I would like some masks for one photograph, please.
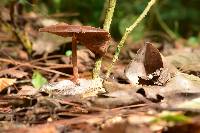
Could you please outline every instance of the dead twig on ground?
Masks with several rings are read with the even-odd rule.
[[[24,66],[37,69],[49,72],[58,74],[69,77],[72,77],[72,75],[67,74],[54,70],[52,70],[48,68],[37,66],[33,65],[28,62],[23,62],[23,63],[13,60],[0,58],[1,63],[2,62],[6,62],[11,64],[16,65]]]

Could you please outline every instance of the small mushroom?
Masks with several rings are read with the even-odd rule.
[[[64,37],[72,37],[72,59],[73,69],[74,81],[77,83],[79,75],[78,77],[77,57],[77,46],[78,42],[81,44],[85,45],[90,51],[94,53],[96,57],[100,57],[104,55],[106,53],[108,46],[109,41],[111,37],[110,38],[110,34],[106,31],[102,29],[89,26],[70,25],[65,23],[60,23],[62,24],[58,24],[42,28],[39,29],[40,32],[47,32],[51,33]]]

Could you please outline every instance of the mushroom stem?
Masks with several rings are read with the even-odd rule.
[[[74,79],[73,80],[77,83],[78,83],[78,79],[79,75],[78,73],[77,58],[77,42],[75,34],[73,34],[72,39],[72,57],[73,71]]]

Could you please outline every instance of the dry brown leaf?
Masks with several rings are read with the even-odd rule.
[[[182,73],[178,72],[175,76],[176,77],[171,78],[169,82],[164,86],[158,86],[154,85],[152,86],[143,86],[139,89],[135,90],[138,91],[136,92],[141,94],[148,99],[153,100],[159,100],[157,101],[163,100],[162,102],[162,106],[165,106],[178,107],[179,104],[181,104],[186,101],[194,99],[200,97],[200,78],[199,78],[195,76]]]
[[[2,78],[0,78],[0,92],[4,90],[6,88],[12,85],[16,82],[16,79]]]
[[[135,104],[141,103],[145,103],[146,102],[145,98],[141,95],[136,93],[135,90],[120,90],[122,91],[117,91],[106,94],[103,95],[107,98],[101,97],[103,98],[99,97],[95,98],[97,99],[90,99],[90,102],[94,105],[100,107],[107,108],[111,108],[123,106]]]
[[[27,95],[36,95],[38,92],[38,90],[32,86],[25,85],[21,87],[22,89],[16,94],[20,95],[24,95],[22,96]]]
[[[79,72],[82,72],[92,70],[94,63],[93,58],[94,60],[94,55],[90,50],[86,49],[80,49],[82,50],[78,50],[77,55],[78,53],[78,66]]]
[[[200,63],[195,63],[197,64],[192,64],[181,67],[181,71],[188,73],[189,72],[195,72],[199,73],[200,71]],[[200,75],[196,75],[199,76],[200,76]]]
[[[195,64],[200,62],[200,55],[199,51],[195,51],[197,52],[180,52],[176,54],[169,56],[166,57],[167,61],[168,61],[177,67],[180,68],[184,66],[190,65],[191,64]]]
[[[6,41],[12,41],[16,38],[13,38],[11,35],[4,33],[0,33],[0,40],[1,42]]]
[[[42,54],[46,52],[46,53],[50,53],[55,51],[59,49],[59,46],[67,42],[70,42],[70,40],[62,37],[57,36],[52,34],[48,34],[40,33],[39,35],[40,37],[36,40],[33,42],[33,50],[36,52],[33,54],[38,55]]]
[[[15,78],[21,78],[28,75],[28,73],[23,71],[17,70],[10,68],[12,69],[8,69],[0,71],[0,76],[3,76],[8,75]]]
[[[178,52],[172,55],[166,57],[166,60],[178,68],[180,68],[181,71],[187,73],[192,74],[190,73],[197,75],[195,76],[200,76],[199,74],[200,70],[200,54],[199,50],[195,51],[191,52],[193,51],[184,52],[186,51],[180,52]]]

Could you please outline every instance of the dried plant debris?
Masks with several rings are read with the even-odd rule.
[[[178,71],[175,67],[168,63],[164,57],[163,56],[159,56],[162,62],[159,64],[163,65],[163,67],[156,70],[156,67],[147,67],[155,70],[158,74],[155,76],[159,76],[157,80],[159,81],[153,80],[153,83],[154,84],[144,84],[145,83],[149,83],[149,81],[147,80],[152,80],[152,79],[147,79],[145,75],[144,79],[147,81],[143,81],[143,86],[141,85],[137,86],[139,85],[131,84],[123,84],[105,81],[104,81],[103,85],[107,92],[109,92],[108,94],[104,94],[105,98],[101,97],[93,100],[94,104],[102,107],[109,108],[131,104],[144,103],[147,99],[153,102],[158,102],[162,101],[162,105],[166,106],[167,105],[174,107],[179,106],[177,105],[181,103],[184,101],[193,99],[199,97],[200,91],[199,86],[200,88],[200,78],[199,78],[195,76],[182,73]],[[140,84],[141,80],[139,80],[139,79],[144,77],[139,77],[140,72],[144,72],[141,74],[147,74],[146,73],[144,63],[134,61],[134,66],[131,70],[137,77]],[[148,63],[146,63],[146,68],[148,65]],[[154,76],[155,72],[152,71]],[[140,96],[142,95],[143,97]]]
[[[40,90],[51,94],[68,95],[78,95],[82,97],[96,96],[99,93],[104,93],[105,91],[105,90],[102,85],[103,80],[101,79],[85,80],[87,79],[79,79],[79,84],[76,84],[69,80],[64,80],[59,82],[51,83],[48,84],[43,86]]]
[[[94,60],[95,56],[90,50],[86,49],[80,49],[82,50],[78,50],[77,55],[78,53],[78,68],[79,72],[83,72],[92,70],[94,65]]]
[[[135,94],[135,90],[130,90],[126,91],[120,90],[122,91],[117,91],[102,95],[103,96],[105,97],[99,97],[90,99],[89,101],[90,101],[92,105],[104,108],[111,108],[123,106],[132,105],[136,105],[137,107],[137,104],[142,103],[146,103],[147,100],[141,95],[136,93]]]
[[[182,67],[194,64],[198,64],[200,61],[200,51],[198,50],[196,51],[176,51],[176,53],[172,55],[166,57],[167,61],[171,63],[177,67],[178,68],[182,68]]]
[[[166,62],[165,61],[165,60],[160,53],[157,48],[156,48],[150,43],[145,43],[145,45],[138,51],[137,56],[126,68],[125,70],[125,74],[126,76],[132,84],[138,84],[155,85],[153,84],[159,85],[163,85],[167,83],[171,77],[175,74],[176,70]]]
[[[193,99],[199,98],[200,96],[200,78],[199,78],[195,76],[182,73],[179,72],[175,75],[177,76],[172,77],[169,82],[168,82],[163,86],[152,85],[146,86],[142,86],[141,88],[137,89],[136,88],[136,92],[142,95],[146,98],[152,101],[163,101],[159,104],[163,107],[171,107],[176,108],[180,106],[184,103]]]
[[[33,96],[37,94],[38,93],[38,89],[35,88],[31,86],[25,85],[23,86],[22,86],[20,91],[18,91],[17,95],[24,96],[31,96],[32,95]]]
[[[180,72],[172,65],[160,54],[158,50],[153,47],[150,43],[147,43],[140,51],[139,49],[138,55],[134,61],[132,61],[126,69],[125,73],[127,77],[133,85],[142,84],[141,88],[140,89],[136,89],[136,92],[142,95],[148,99],[154,102],[155,101],[162,101],[161,106],[164,107],[177,107],[184,102],[190,100],[197,98],[199,98],[200,94],[200,78],[196,76],[183,73]],[[158,58],[156,59],[151,59],[151,57],[154,58]]]
[[[60,36],[67,37],[72,37],[74,34],[76,37],[77,41],[84,45],[95,54],[98,55],[104,55],[106,52],[108,47],[109,39],[110,41],[110,36],[108,32],[102,29],[89,26],[88,26],[70,25],[65,23],[60,23],[62,24],[58,24],[50,26],[43,28],[40,29],[41,32],[47,32],[55,34]]]
[[[140,114],[138,113],[127,116],[127,119],[122,118],[124,117],[117,116],[111,119],[108,119],[102,127],[102,132],[100,133],[108,133],[112,132],[119,133],[155,133],[160,132],[162,133],[167,131],[169,130],[165,127],[170,127],[175,125],[177,123],[182,124],[186,124],[193,123],[193,121],[182,113],[178,112],[179,113],[174,112],[170,112],[164,111],[159,114],[155,115],[148,114]]]
[[[178,52],[172,55],[166,57],[166,60],[181,70],[182,72],[190,74],[193,74],[199,77],[200,77],[200,51],[198,50],[194,51],[188,51],[190,52],[186,51],[186,52],[184,51]]]

